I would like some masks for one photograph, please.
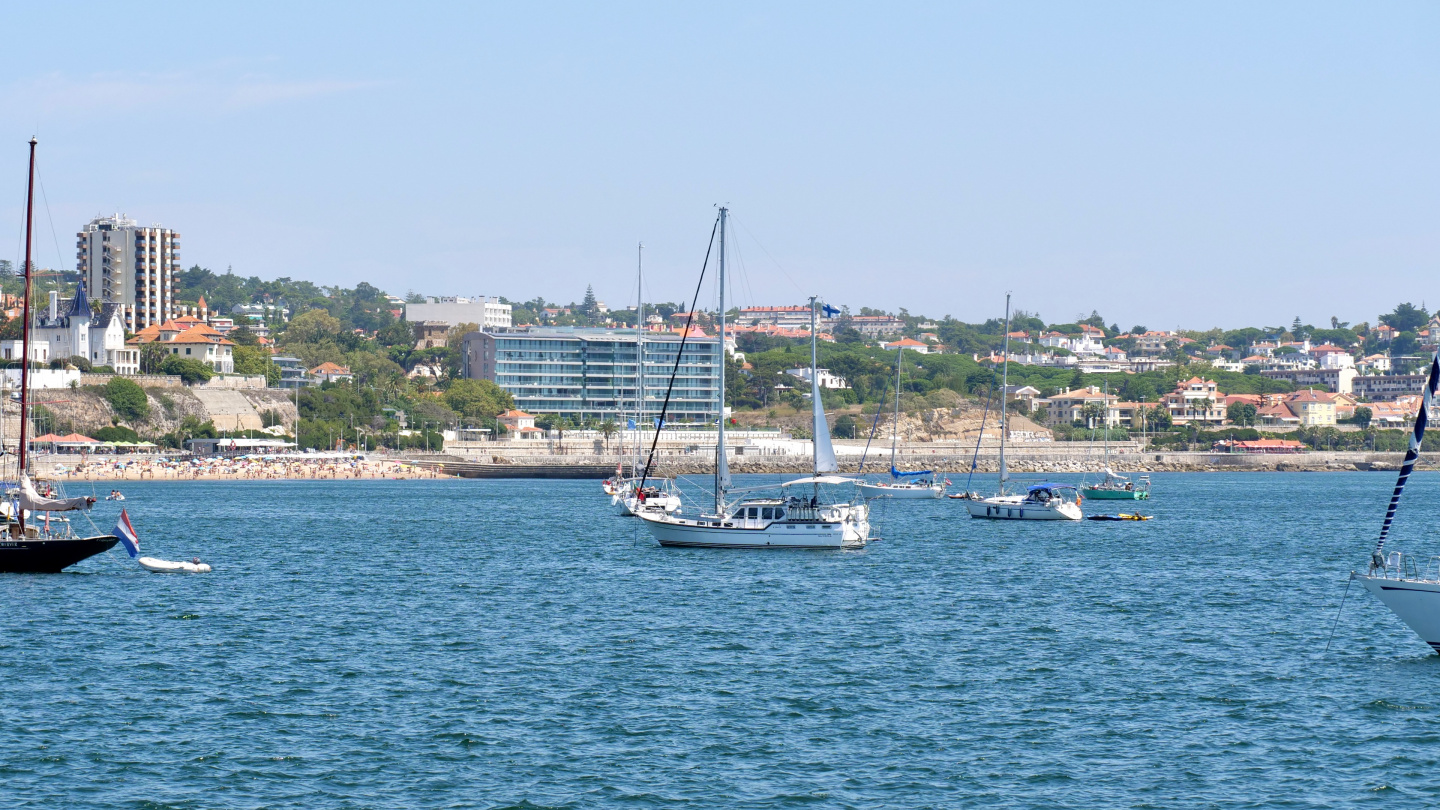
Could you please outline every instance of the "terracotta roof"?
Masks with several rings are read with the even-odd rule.
[[[511,409],[499,415],[497,418],[519,419],[522,418],[534,418],[532,415],[517,409]]]
[[[327,361],[310,370],[310,374],[350,374],[350,370],[348,367],[340,366],[332,362]]]
[[[209,334],[199,331],[199,327],[185,331],[169,341],[161,341],[168,344],[197,344],[220,345],[236,345],[231,341],[219,336],[219,333]]]
[[[886,348],[895,347],[927,347],[927,344],[910,338],[904,338],[904,339],[890,343],[885,344]]]

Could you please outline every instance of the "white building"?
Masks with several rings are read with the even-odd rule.
[[[850,388],[848,381],[843,377],[833,374],[827,368],[815,369],[820,387],[827,389],[846,389]],[[788,369],[784,373],[798,379],[808,386],[811,382],[811,371],[809,367],[795,369]]]
[[[175,316],[174,277],[180,270],[180,234],[158,225],[144,227],[120,213],[110,217],[96,217],[77,236],[77,269],[88,284],[91,293],[103,303],[119,305],[118,312],[126,330],[137,331],[152,324],[162,323]]]
[[[124,325],[119,315],[121,304],[105,303],[99,315],[93,311],[87,295],[86,282],[83,276],[77,287],[76,295],[62,306],[58,292],[51,290],[48,308],[35,319],[32,331],[32,351],[37,341],[46,343],[50,358],[63,360],[73,357],[84,357],[93,366],[110,366],[117,374],[139,374],[139,350],[126,345]]]
[[[0,342],[0,359],[4,359],[6,366],[10,365],[10,361],[18,361],[22,352],[23,340],[5,340]],[[30,343],[30,357],[33,362],[49,363],[49,347],[46,341],[32,339]]]
[[[513,325],[511,305],[502,303],[496,298],[476,297],[428,297],[425,303],[405,304],[405,320],[412,323],[428,321],[443,322],[451,326],[467,323],[478,324],[482,331],[497,328],[509,328]]]

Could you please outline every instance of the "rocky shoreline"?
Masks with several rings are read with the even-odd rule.
[[[1183,453],[1113,455],[1109,466],[1120,473],[1187,472],[1340,472],[1363,471],[1383,472],[1399,470],[1402,454],[1342,453],[1314,453],[1275,455],[1246,455]],[[614,471],[614,457],[576,454],[518,459],[433,456],[426,460],[451,473],[463,467],[481,477],[528,477],[555,472],[557,477],[587,477],[583,475],[564,475],[565,470],[597,476]],[[1006,458],[1011,473],[1097,473],[1101,462],[1096,457],[1024,455]],[[730,459],[731,473],[802,475],[811,472],[810,459],[800,456],[735,456]],[[660,458],[655,468],[659,475],[704,475],[714,471],[708,455],[667,455]],[[932,469],[952,476],[970,471],[970,456],[937,455],[924,458],[924,466],[909,462],[899,465],[903,470]],[[998,458],[982,456],[976,463],[976,472],[993,474],[998,471]],[[861,470],[858,460],[841,457],[839,461],[840,473],[856,473]],[[888,467],[885,461],[866,463],[865,473],[881,473]],[[1438,469],[1437,465],[1422,459],[1418,469]]]

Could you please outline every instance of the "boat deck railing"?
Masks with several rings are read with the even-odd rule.
[[[1386,557],[1384,566],[1373,570],[1370,574],[1379,578],[1403,581],[1440,583],[1440,555],[1432,555],[1426,560],[1422,575],[1417,560],[1417,556],[1399,551],[1393,551]]]

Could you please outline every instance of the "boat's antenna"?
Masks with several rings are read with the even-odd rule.
[[[19,453],[17,462],[19,482],[23,491],[28,459],[28,381],[30,362],[29,354],[31,321],[29,312],[32,272],[33,203],[34,195],[36,138],[32,137],[29,142],[29,171],[27,189],[25,245],[24,286],[22,301],[22,358],[20,423],[19,432]],[[21,538],[25,529],[23,508],[16,508]]]
[[[690,310],[687,316],[686,326],[679,349],[677,352],[657,423],[655,434],[652,440],[652,446],[649,452],[640,485],[642,489],[648,479],[648,475],[652,465],[660,432],[663,427],[682,354],[690,333],[695,311],[706,271],[720,221],[718,216],[712,229],[712,233]],[[721,348],[723,358],[723,344]]]

